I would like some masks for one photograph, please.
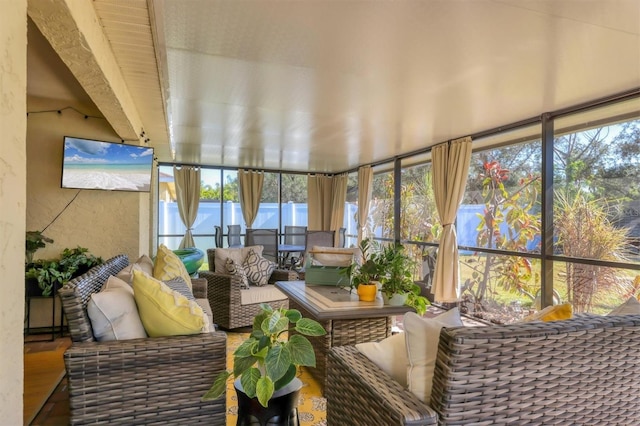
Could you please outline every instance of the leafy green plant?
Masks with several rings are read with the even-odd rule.
[[[71,279],[80,275],[87,271],[92,267],[103,263],[102,258],[89,254],[87,248],[78,247],[73,249],[64,249],[59,259],[38,260],[29,264],[25,274],[25,278],[30,279],[36,279],[43,296],[50,296],[53,290],[54,284],[59,288]]]
[[[383,273],[380,278],[381,286],[381,292],[390,298],[395,294],[407,294],[407,300],[405,304],[414,308],[420,316],[425,313],[428,300],[420,294],[420,287],[414,282],[413,273],[416,266],[416,262],[405,250],[401,244],[391,244],[384,247],[377,257],[377,260]]]
[[[379,280],[382,272],[381,264],[378,260],[378,255],[380,248],[376,242],[367,238],[362,240],[359,246],[362,256],[362,263],[354,262],[347,267],[340,271],[340,273],[348,277],[351,289],[357,288],[361,284],[370,284],[371,282]]]
[[[388,297],[398,294],[407,294],[407,300],[404,304],[413,307],[420,316],[425,313],[428,300],[420,294],[420,287],[414,282],[413,273],[417,263],[405,250],[401,244],[391,244],[383,247],[374,241],[365,238],[360,245],[360,249],[363,255],[363,261],[361,265],[355,262],[341,272],[349,277],[351,288],[355,288],[361,284],[368,284],[374,281],[378,281],[382,284],[380,290]]]
[[[27,231],[25,241],[25,262],[27,265],[33,263],[33,257],[36,251],[41,248],[45,247],[47,243],[53,243],[54,240],[45,236],[39,231]]]
[[[227,379],[232,375],[236,378],[240,377],[240,382],[247,396],[251,398],[256,397],[262,406],[267,407],[269,401],[275,391],[285,386],[295,378],[297,366],[306,366],[315,367],[316,359],[313,347],[305,336],[321,336],[327,333],[320,324],[312,319],[304,318],[298,310],[281,308],[273,309],[269,304],[260,304],[261,312],[254,318],[252,331],[249,338],[244,341],[234,352],[234,363],[233,372],[224,371],[217,376],[212,386],[202,397],[202,401],[217,399],[225,392]],[[290,323],[296,324],[294,328],[298,334],[293,334],[287,340],[283,337],[288,332]]]

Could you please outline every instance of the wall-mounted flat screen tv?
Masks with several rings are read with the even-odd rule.
[[[131,191],[146,192],[150,191],[154,153],[153,148],[71,137],[65,135],[62,171],[62,188],[87,189],[96,189],[118,191]]]

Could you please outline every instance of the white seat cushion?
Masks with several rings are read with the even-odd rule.
[[[440,331],[442,327],[454,327],[463,325],[458,308],[454,308],[434,318],[423,318],[412,312],[404,315],[403,323],[406,335],[406,342],[409,365],[407,372],[407,381],[409,390],[413,393],[422,401],[429,405],[431,393],[433,377],[438,350]]]
[[[286,299],[285,295],[273,285],[266,285],[261,287],[253,286],[246,290],[241,290],[241,305],[246,305],[250,304],[263,303]]]

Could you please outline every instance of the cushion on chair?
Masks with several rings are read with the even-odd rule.
[[[175,277],[169,280],[163,281],[168,287],[184,296],[189,300],[195,300],[192,290],[187,284],[182,277]]]
[[[132,270],[135,269],[143,271],[152,276],[153,272],[154,262],[150,257],[145,254],[141,256],[136,262],[130,264],[126,267],[119,271],[116,276],[131,285],[133,276],[132,274]]]
[[[228,273],[232,275],[237,275],[240,280],[240,289],[249,289],[249,284],[248,280],[243,264],[239,264],[231,258],[227,258],[226,265],[225,263],[225,268]]]
[[[270,277],[277,265],[273,262],[263,257],[255,251],[252,248],[242,264],[248,280],[251,285],[262,286],[267,285]]]
[[[159,280],[164,281],[177,277],[181,277],[187,285],[191,288],[191,278],[186,269],[182,261],[172,250],[168,249],[165,245],[161,244],[159,247],[154,263],[153,272],[153,277]]]
[[[242,265],[248,254],[251,249],[260,255],[262,255],[264,247],[260,245],[255,246],[250,246],[239,248],[216,248],[214,256],[214,271],[221,273],[226,273],[226,260],[229,258],[233,259],[237,265]]]
[[[286,295],[273,285],[266,285],[264,286],[252,286],[246,290],[241,290],[240,299],[240,305],[250,305],[262,303],[267,303],[287,299]]]
[[[408,360],[407,381],[409,390],[413,393],[422,401],[429,405],[431,394],[433,377],[438,350],[440,331],[442,327],[454,327],[463,325],[458,308],[454,308],[433,318],[423,318],[412,312],[408,312],[404,316],[403,323],[406,335],[406,344]]]
[[[407,374],[408,364],[407,351],[405,339],[405,333],[399,333],[388,337],[378,342],[367,342],[354,345],[360,352],[368,358],[382,370],[388,374],[396,381],[404,387],[407,388]]]
[[[354,262],[361,264],[361,260],[362,256],[360,248],[323,247],[325,246],[313,246],[311,252],[313,257],[312,262],[313,265],[333,266],[348,266]]]
[[[572,305],[569,303],[560,304],[549,306],[539,311],[524,318],[521,322],[540,321],[553,321],[569,319],[573,317]]]
[[[87,311],[96,340],[101,341],[123,340],[148,337],[146,333],[139,315],[132,287],[121,279],[111,276],[103,286],[101,291],[93,294],[87,304]]]
[[[209,331],[209,319],[200,306],[193,300],[189,300],[184,296],[168,287],[165,283],[154,278],[143,272],[133,270],[133,286],[135,300],[138,306],[138,312],[147,334],[151,337],[194,334]]]
[[[622,304],[611,311],[608,315],[625,315],[640,314],[640,303],[635,297],[631,297]]]

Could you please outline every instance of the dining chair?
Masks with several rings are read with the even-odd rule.
[[[216,225],[215,228],[215,244],[216,248],[222,248],[223,246],[223,235],[221,226]]]
[[[286,225],[284,228],[284,245],[299,246],[304,249],[299,252],[290,252],[284,253],[281,260],[281,264],[286,268],[294,269],[299,266],[299,264],[302,258],[302,254],[306,245],[306,236],[307,226],[292,226]]]
[[[313,246],[334,247],[335,245],[335,230],[328,231],[320,230],[307,230],[306,234],[305,251],[309,251]]]
[[[228,233],[227,238],[229,247],[242,247],[241,234],[241,225],[228,225]]]
[[[340,247],[344,248],[346,243],[346,229],[345,227],[341,227],[339,230],[339,235],[338,239],[339,239],[338,247]]]
[[[295,245],[306,246],[306,236],[307,226],[284,226],[284,244],[289,245]]]
[[[263,257],[272,261],[278,263],[278,229],[255,229],[247,228],[245,238],[245,246],[261,245],[264,247],[262,255]]]

